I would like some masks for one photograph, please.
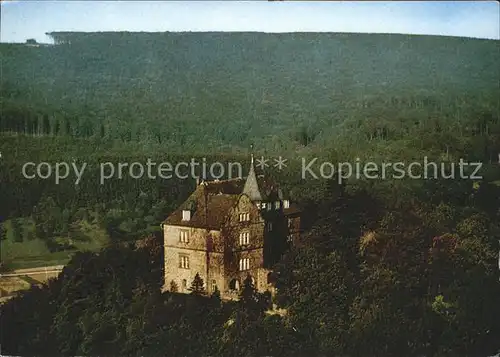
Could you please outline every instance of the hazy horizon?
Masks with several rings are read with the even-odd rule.
[[[400,34],[442,36],[500,40],[500,5],[495,1],[473,2],[331,2],[205,1],[56,1],[2,1],[0,42],[24,43],[30,37],[42,43],[51,42],[46,32],[153,32],[231,32],[288,33],[304,32],[313,33],[349,33]]]

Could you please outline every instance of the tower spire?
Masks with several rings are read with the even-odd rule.
[[[251,144],[251,161],[249,173],[246,180],[243,190],[243,193],[247,195],[252,201],[261,201],[262,199],[258,185],[257,179],[255,173],[254,167],[253,144]]]

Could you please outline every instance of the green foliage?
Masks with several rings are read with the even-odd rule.
[[[344,34],[173,33],[158,34],[136,33],[51,33],[58,45],[36,47],[8,44],[1,45],[4,72],[1,95],[4,100],[0,131],[21,133],[38,137],[50,135],[84,137],[100,143],[133,142],[151,150],[163,149],[179,152],[185,150],[229,152],[246,147],[254,141],[256,148],[285,152],[302,147],[317,149],[332,146],[330,138],[335,137],[335,146],[351,146],[355,152],[377,143],[390,141],[411,142],[411,148],[426,148],[451,157],[463,155],[477,157],[496,158],[499,146],[498,98],[498,45],[495,41],[424,36]],[[220,68],[224,68],[226,76],[220,77]]]
[[[216,306],[220,306],[222,300],[221,299],[221,295],[220,291],[216,285],[215,288],[211,295],[211,299],[213,300],[213,304]]]
[[[446,319],[450,319],[450,316],[453,312],[454,305],[451,303],[445,301],[443,295],[438,295],[432,303],[432,310],[437,314],[445,318]]]
[[[248,274],[243,282],[241,290],[239,296],[239,301],[242,308],[246,313],[248,317],[255,318],[263,315],[264,311],[268,308],[269,303],[266,299],[266,296],[258,292],[253,282],[253,278]]]
[[[174,292],[174,293],[179,291],[179,288],[177,283],[173,280],[170,282],[170,286],[169,290],[170,292]]]
[[[500,238],[500,171],[497,164],[500,144],[498,41],[422,36],[340,34],[120,33],[52,33],[57,46],[0,45],[4,75],[1,80],[0,152],[6,153],[0,162],[0,213],[6,239],[1,240],[2,260],[15,267],[68,263],[60,278],[14,297],[1,307],[1,351],[11,355],[242,356],[271,355],[432,356],[455,355],[486,356],[499,352],[500,316],[497,243]],[[99,162],[178,162],[205,157],[207,162],[248,161],[249,142],[265,157],[284,155],[289,159],[287,171],[267,173],[291,191],[291,197],[302,204],[304,235],[276,266],[277,302],[286,312],[269,314],[269,297],[257,292],[250,276],[244,282],[239,303],[222,302],[218,291],[207,297],[199,274],[192,283],[190,295],[179,294],[173,283],[168,293],[160,294],[163,264],[162,245],[157,238],[160,222],[193,192],[194,180],[115,178],[99,183]],[[300,157],[339,162],[359,159],[363,162],[418,161],[425,156],[438,162],[483,161],[484,180],[344,180],[303,180],[295,174],[301,171]],[[82,182],[19,179],[24,161],[88,163]],[[136,250],[126,245],[137,240]]]
[[[14,243],[22,242],[23,238],[21,228],[17,219],[12,219],[5,222],[4,225],[6,232],[5,234],[7,239],[11,242]]]
[[[192,292],[190,293],[193,295],[205,295],[206,293],[203,280],[197,272],[192,282],[190,287],[187,289]]]
[[[500,293],[497,274],[497,250],[495,246],[499,231],[497,215],[488,215],[472,206],[459,206],[444,202],[437,207],[420,202],[395,209],[388,203],[383,212],[359,211],[358,217],[336,217],[347,207],[355,207],[362,202],[375,202],[365,193],[347,190],[340,197],[333,195],[329,198],[343,209],[326,211],[305,239],[292,248],[275,268],[278,290],[277,303],[287,311],[283,314],[268,314],[269,301],[256,291],[251,276],[246,277],[238,303],[222,302],[216,292],[210,298],[199,294],[159,293],[162,258],[157,256],[158,240],[151,236],[138,241],[135,251],[128,247],[110,247],[97,254],[88,252],[75,255],[58,279],[41,288],[34,288],[7,302],[1,309],[1,324],[22,328],[23,334],[3,333],[1,342],[7,353],[15,354],[71,355],[80,354],[139,355],[193,355],[248,356],[269,354],[278,355],[418,355],[439,356],[452,354],[486,356],[498,351],[497,335],[500,331],[498,297]],[[203,281],[198,275],[193,282],[193,293],[202,291]],[[367,230],[361,236],[353,225]]]
[[[2,222],[0,224],[0,241],[7,239],[5,224],[6,223]]]

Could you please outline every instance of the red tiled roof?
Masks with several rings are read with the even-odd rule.
[[[238,195],[242,192],[245,182],[245,180],[241,178],[226,180],[218,181],[208,181],[204,182],[206,188],[209,193],[216,194],[222,193],[223,194],[234,195]]]
[[[232,207],[236,205],[239,198],[242,193],[245,183],[245,179],[230,179],[232,180],[210,181],[200,184],[187,200],[172,213],[164,222],[165,224],[199,228],[216,229],[220,229],[228,215]],[[273,199],[277,199],[278,193],[273,194],[274,189],[278,186],[263,180],[259,180],[259,187],[262,193],[263,199],[269,197]],[[297,205],[291,203],[289,208],[284,210],[284,215],[291,215],[301,212]],[[189,221],[182,221],[182,210],[191,210],[191,217]]]
[[[220,229],[230,210],[237,202],[245,180],[239,179],[234,180],[214,181],[207,182],[200,184],[189,198],[163,222],[167,224],[201,228],[216,229]],[[182,221],[182,211],[186,209],[191,209],[191,219],[188,221]]]
[[[216,195],[209,194],[207,197],[207,206],[202,200],[198,201],[197,207],[191,214],[191,219],[188,221],[182,221],[182,213],[183,209],[180,207],[169,216],[164,222],[165,223],[171,225],[177,225],[191,227],[204,228],[217,230],[220,229],[229,213],[230,209],[236,204],[239,196],[237,195],[228,195],[224,194]]]

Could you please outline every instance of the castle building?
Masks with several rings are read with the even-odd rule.
[[[272,290],[271,267],[276,263],[283,253],[300,235],[300,211],[296,204],[285,198],[281,189],[255,173],[252,157],[249,173],[246,179],[202,181],[188,199],[163,222],[165,268],[163,290],[189,293],[189,288],[197,272],[205,283],[205,289],[209,294],[219,289],[222,299],[236,299],[244,279],[250,275],[258,291],[263,292]]]

